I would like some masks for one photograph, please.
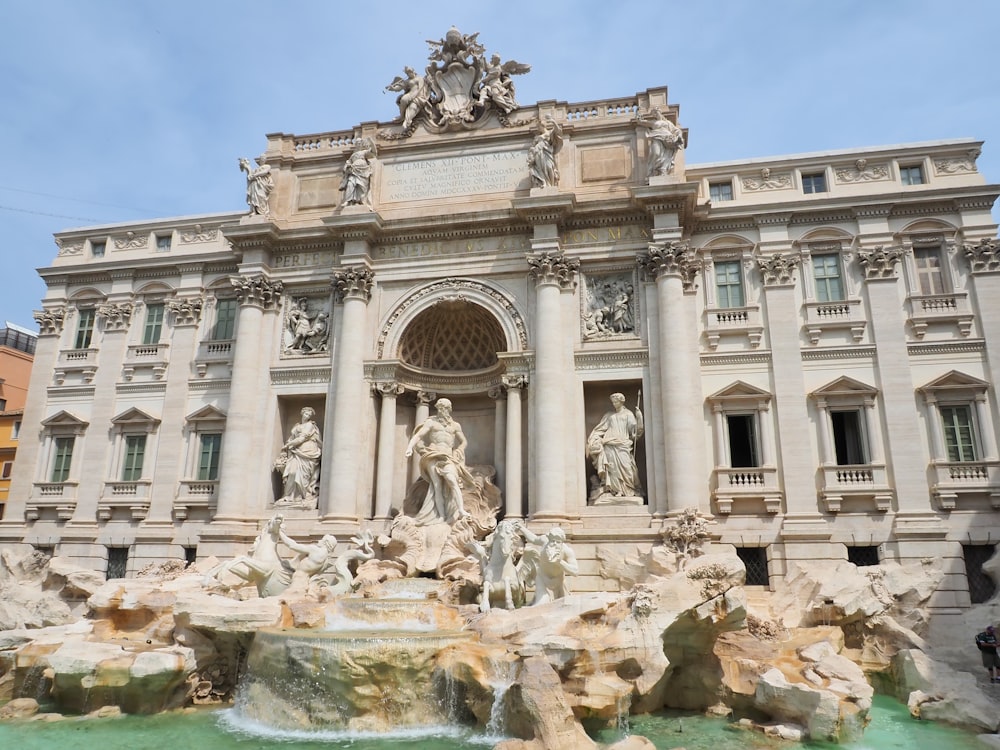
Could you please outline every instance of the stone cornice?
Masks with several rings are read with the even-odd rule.
[[[279,232],[277,225],[270,221],[256,221],[229,225],[222,227],[225,236],[235,249],[240,250],[272,246],[278,242]]]
[[[573,213],[576,207],[576,199],[573,193],[555,193],[550,195],[541,195],[524,198],[516,198],[512,200],[512,206],[516,215],[534,225],[550,223],[560,223]]]
[[[365,210],[363,211],[348,211],[323,219],[323,223],[333,237],[346,241],[352,240],[373,241],[380,237],[383,231],[384,225],[382,218],[378,212]]]
[[[907,348],[908,354],[912,356],[924,356],[937,357],[943,354],[955,354],[980,353],[986,350],[985,340],[981,339],[971,339],[962,341],[947,341],[928,343],[908,343]]]
[[[272,385],[283,385],[313,383],[329,383],[331,379],[332,368],[327,366],[309,367],[275,368],[270,370],[270,381]]]
[[[770,363],[772,358],[769,350],[755,350],[753,351],[737,352],[733,352],[721,354],[713,353],[704,353],[700,354],[700,359],[701,365],[709,367],[714,366]]]
[[[577,351],[574,356],[575,370],[625,369],[640,369],[649,365],[649,350],[645,347],[641,348],[635,348],[611,350]]]
[[[876,346],[870,345],[866,346],[828,347],[800,350],[800,355],[803,361],[851,359],[868,359],[874,361],[876,357]]]
[[[684,182],[630,187],[630,193],[633,205],[638,209],[652,216],[668,213],[677,213],[679,217],[679,222],[682,226],[697,213],[697,202],[700,186],[698,182]]]

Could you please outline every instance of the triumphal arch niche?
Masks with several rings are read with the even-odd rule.
[[[515,78],[531,67],[489,51],[477,38],[454,29],[432,45],[425,65],[409,66],[385,88],[398,94],[395,120],[310,136],[272,135],[257,170],[247,167],[249,215],[226,233],[244,258],[263,257],[260,275],[281,286],[274,324],[281,328],[271,380],[277,407],[275,477],[259,505],[263,510],[275,503],[314,513],[331,525],[386,521],[401,513],[419,514],[419,480],[428,478],[412,443],[441,401],[464,432],[464,462],[478,481],[494,485],[503,493],[498,515],[603,527],[606,517],[649,529],[653,516],[667,512],[669,467],[663,460],[667,451],[660,411],[666,402],[649,359],[649,303],[660,260],[645,265],[651,243],[677,242],[694,212],[698,187],[684,182],[684,133],[662,87],[622,100],[571,105],[553,101],[523,107],[515,96]],[[296,464],[292,432],[321,434],[321,449],[313,451],[315,501],[306,490],[299,501],[287,468]],[[691,262],[686,246],[669,250],[665,262],[672,280]],[[670,460],[701,467],[697,441],[672,449]],[[697,356],[683,365],[685,346],[675,347],[671,367],[697,368]],[[685,494],[683,504],[707,504],[706,488]],[[324,296],[319,282],[332,265],[332,291]],[[680,301],[687,286],[664,292]],[[328,382],[321,377],[323,362],[330,362]]]

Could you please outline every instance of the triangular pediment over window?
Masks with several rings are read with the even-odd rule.
[[[765,400],[770,400],[772,397],[770,393],[743,381],[736,381],[736,382],[709,396],[707,400],[711,402],[742,399]]]
[[[226,421],[226,413],[212,405],[207,405],[186,416],[185,421],[189,423],[210,422]]]
[[[952,370],[918,389],[924,392],[972,391],[979,392],[986,391],[989,385],[986,381],[958,371]]]
[[[120,427],[124,426],[135,425],[154,426],[159,424],[160,420],[133,406],[110,420],[113,424]]]
[[[813,397],[828,398],[838,396],[873,396],[877,395],[877,389],[870,385],[861,382],[849,377],[845,376],[826,384],[809,395]]]
[[[41,424],[46,429],[71,427],[83,430],[90,424],[89,423],[64,410],[62,410],[42,421]]]

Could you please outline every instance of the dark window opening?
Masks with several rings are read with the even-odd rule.
[[[125,577],[128,563],[129,547],[107,547],[108,558],[107,558],[106,577],[108,580]]]
[[[744,564],[746,569],[745,585],[768,586],[769,580],[766,551],[765,547],[736,547],[736,554]]]
[[[735,468],[742,467],[756,467],[760,466],[758,454],[756,434],[753,414],[745,414],[741,415],[727,415],[727,420],[730,454],[730,465]]]
[[[859,567],[878,565],[880,562],[877,546],[851,546],[847,547],[848,561]]]
[[[862,465],[868,462],[865,454],[863,437],[861,425],[861,413],[857,410],[849,411],[830,411],[832,425],[837,465],[845,466]]]
[[[183,548],[185,563],[187,567],[195,563],[197,559],[197,547],[193,546],[186,546]]]
[[[982,570],[982,566],[992,557],[997,545],[963,545],[963,555],[971,600],[972,604],[984,603],[993,597],[996,587],[992,579]]]

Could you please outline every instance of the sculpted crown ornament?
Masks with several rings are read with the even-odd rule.
[[[204,304],[203,298],[198,297],[172,299],[167,302],[167,309],[175,316],[175,325],[193,325],[199,322]]]
[[[65,307],[51,309],[34,311],[33,316],[35,320],[39,325],[40,335],[55,335],[62,331],[66,313]]]
[[[122,303],[111,303],[99,305],[97,309],[97,314],[105,319],[105,330],[111,331],[124,330],[127,328],[130,322],[133,310],[133,304],[129,302]]]
[[[969,263],[972,273],[993,272],[1000,271],[1000,239],[983,239],[976,245],[963,245],[963,251]]]
[[[702,265],[695,255],[687,241],[672,240],[668,242],[656,243],[650,243],[646,253],[637,255],[637,263],[651,278],[656,279],[666,275],[677,275],[681,277],[684,291],[693,291],[696,287],[698,273],[701,269]]]
[[[865,272],[866,279],[884,279],[896,277],[896,267],[904,252],[902,248],[892,248],[886,249],[881,244],[870,250],[858,250],[858,260]]]
[[[513,126],[507,116],[520,107],[515,99],[512,76],[527,73],[531,66],[511,60],[503,63],[499,55],[494,54],[487,59],[485,47],[477,41],[478,33],[466,36],[453,26],[441,40],[427,40],[430,46],[429,63],[423,76],[410,67],[404,67],[404,76],[397,76],[385,89],[397,92],[402,132],[381,131],[380,137],[391,140],[407,137],[413,133],[417,123],[422,123],[432,132],[480,127],[492,111],[504,126]]]
[[[765,286],[780,286],[794,284],[794,272],[796,261],[794,255],[782,255],[778,252],[770,256],[762,256],[757,258],[757,265],[762,275]]]

